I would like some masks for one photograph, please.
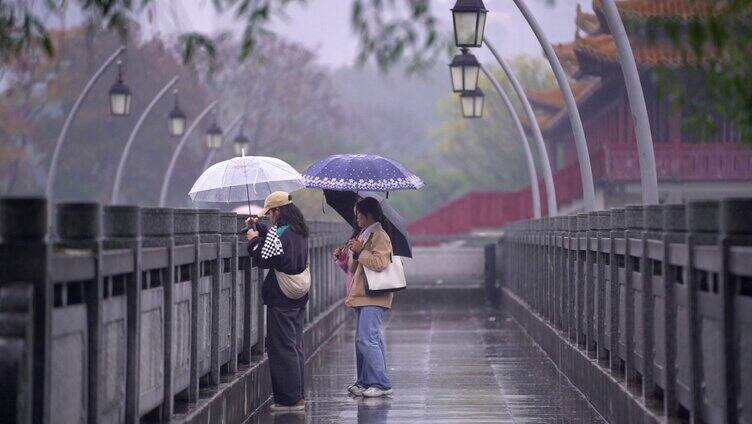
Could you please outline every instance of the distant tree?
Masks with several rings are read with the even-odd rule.
[[[483,119],[463,119],[460,112],[459,99],[454,94],[444,103],[443,108],[446,118],[445,122],[438,130],[443,137],[441,152],[446,161],[462,171],[469,184],[478,189],[505,189],[518,188],[529,184],[528,174],[523,153],[521,140],[510,115],[493,87],[485,77],[481,76],[479,82],[485,94],[485,107]],[[512,61],[511,65],[526,90],[539,90],[554,87],[554,82],[549,70],[542,60],[518,55]],[[499,69],[492,67],[491,69],[514,104],[521,118],[525,116],[508,79]],[[534,155],[537,150],[533,148]]]
[[[430,0],[350,0],[352,26],[360,41],[359,59],[363,62],[372,59],[382,68],[387,68],[407,55],[412,68],[417,68],[429,62],[445,49],[447,39],[439,34],[437,18],[433,15]],[[72,2],[63,1],[7,0],[0,3],[0,60],[4,63],[41,53],[51,56],[56,52],[50,31],[45,23],[48,15],[62,15],[67,7],[77,7],[82,11],[91,26],[115,31],[125,38],[132,29],[135,18],[143,14],[153,19],[156,0],[116,0],[102,1],[80,0]],[[269,33],[268,24],[271,17],[283,14],[292,3],[305,4],[310,0],[211,0],[216,11],[233,13],[237,21],[244,24],[239,51],[239,59],[245,59],[257,48],[262,36]],[[227,34],[220,34],[216,38],[196,32],[186,32],[178,38],[184,62],[190,62],[198,52],[202,52],[208,57],[211,64],[215,63],[218,48],[217,39],[225,38]],[[331,7],[339,7],[339,2],[331,1]]]
[[[396,193],[393,198],[395,205],[410,219],[416,218],[428,211],[472,190],[515,190],[529,185],[528,171],[522,149],[522,143],[509,114],[494,89],[485,77],[481,75],[479,83],[486,96],[483,119],[464,119],[461,114],[458,96],[453,93],[440,102],[440,111],[443,121],[433,132],[440,140],[437,151],[426,153],[425,157],[407,162],[428,184],[418,192]],[[552,88],[556,85],[551,73],[543,60],[526,56],[517,56],[511,60],[511,65],[526,90],[540,90]],[[513,102],[520,116],[524,118],[521,107],[508,80],[497,67],[489,67]]]
[[[16,194],[40,193],[45,183],[53,147],[67,114],[87,79],[120,42],[113,33],[94,33],[78,27],[51,33],[51,40],[59,52],[53,57],[38,55],[14,61],[3,67],[3,82],[6,88],[0,101],[0,177],[4,191]],[[107,92],[115,77],[115,69],[110,69],[97,83],[84,103],[71,127],[61,152],[55,191],[57,199],[71,199],[108,201],[116,166],[128,135],[140,113],[156,92],[174,75],[179,74],[182,105],[189,117],[194,117],[204,101],[205,90],[195,74],[180,64],[180,58],[158,40],[153,40],[135,49],[129,49],[125,74],[126,81],[134,93],[131,115],[124,118],[110,117]],[[164,158],[175,145],[167,133],[166,115],[173,106],[171,96],[167,96],[157,106],[143,126],[127,164],[123,191],[129,199],[142,201],[158,195],[155,181],[163,176]],[[70,48],[71,44],[86,48]]]
[[[682,54],[682,69],[678,74],[675,69],[664,69],[656,75],[661,88],[670,96],[676,106],[683,109],[689,118],[688,122],[695,130],[708,135],[717,131],[720,119],[731,120],[740,129],[742,141],[752,142],[752,62],[750,58],[752,51],[752,0],[689,0],[703,11],[685,21],[659,16],[649,19],[641,25],[631,27],[629,31],[644,31],[653,41],[660,41],[667,37]]]
[[[207,82],[220,99],[220,120],[225,125],[239,115],[244,116],[235,132],[226,134],[225,144],[215,157],[215,162],[234,155],[232,142],[241,129],[250,142],[247,154],[279,157],[302,169],[314,161],[342,150],[340,133],[345,125],[339,100],[333,88],[330,75],[315,62],[315,55],[300,45],[288,42],[276,36],[267,35],[264,42],[258,46],[258,54],[264,60],[239,62],[232,54],[238,46],[228,39],[222,43],[218,52],[226,60]],[[199,173],[193,169],[194,177]]]

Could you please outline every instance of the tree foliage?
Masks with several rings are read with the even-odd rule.
[[[687,19],[657,16],[638,23],[628,22],[630,32],[640,32],[654,43],[661,43],[666,40],[681,53],[681,69],[666,67],[655,74],[660,87],[677,108],[683,109],[687,118],[686,124],[693,130],[708,137],[719,129],[719,123],[725,120],[733,122],[741,134],[742,141],[752,142],[752,63],[749,59],[752,52],[752,0],[689,0],[696,6],[700,6],[701,12]]]
[[[379,67],[386,69],[404,57],[408,57],[411,69],[420,68],[433,59],[448,45],[437,29],[437,20],[432,11],[430,0],[351,0],[351,23],[360,40],[359,61],[364,62],[372,58]],[[45,16],[64,14],[66,8],[71,6],[79,8],[91,26],[99,29],[103,28],[117,32],[125,40],[137,21],[137,17],[153,6],[156,0],[79,0],[69,1],[2,0],[0,4],[0,59],[5,63],[14,60],[21,60],[36,54],[55,55],[55,49],[50,30],[45,24]],[[272,17],[282,15],[291,4],[304,4],[311,0],[212,0],[213,8],[219,12],[230,12],[243,27],[238,50],[238,59],[245,60],[256,50],[262,37],[270,33],[268,25]],[[194,31],[188,31],[178,36],[179,46],[185,64],[192,62],[197,55],[205,56],[212,68],[217,59],[218,41],[227,37],[228,33],[221,33],[213,37]]]
[[[209,74],[186,68],[170,47],[155,39],[127,52],[125,81],[134,93],[129,117],[113,117],[109,115],[107,91],[115,78],[116,69],[109,69],[96,84],[77,115],[61,151],[55,194],[56,199],[109,201],[115,170],[130,132],[152,97],[175,75],[181,76],[178,84],[181,108],[187,113],[189,124],[211,100],[221,98],[218,120],[220,127],[226,128],[230,120],[242,113],[246,116],[245,132],[260,154],[281,157],[301,167],[338,149],[340,114],[328,74],[317,66],[312,53],[300,46],[270,36],[259,48],[266,58],[265,62],[252,61],[238,62],[233,55],[219,71]],[[53,43],[59,47],[54,57],[39,56],[4,68],[6,85],[0,105],[0,189],[3,193],[22,194],[38,193],[43,189],[54,144],[66,115],[87,79],[121,41],[107,30],[93,35],[97,43],[90,42],[91,34],[82,27],[52,33]],[[121,193],[123,201],[154,205],[169,160],[178,140],[167,135],[167,116],[173,105],[172,95],[167,95],[158,102],[145,121],[134,143],[126,165]],[[203,137],[211,119],[206,118],[197,127],[179,159],[170,190],[170,204],[185,204],[191,183],[198,177],[208,153]],[[232,156],[232,141],[236,132],[226,133],[223,149],[215,155],[215,162]],[[222,58],[239,48],[233,40],[225,40],[217,47]]]

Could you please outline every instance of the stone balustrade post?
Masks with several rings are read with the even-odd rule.
[[[0,334],[0,338],[14,338],[17,347],[8,349],[19,355],[15,357],[9,355],[0,357],[0,368],[8,371],[10,375],[16,374],[17,378],[3,383],[13,398],[9,399],[4,396],[0,399],[4,412],[13,417],[16,422],[27,423],[43,422],[49,418],[50,380],[51,361],[50,354],[50,320],[53,300],[51,291],[50,276],[51,247],[47,242],[47,202],[41,198],[2,198],[0,202],[0,286],[3,296],[16,292],[21,298],[0,300],[0,312],[9,309],[27,313],[27,318],[19,321],[17,332],[10,329],[8,334]],[[20,390],[13,392],[14,386]]]
[[[610,272],[610,289],[608,294],[610,310],[609,319],[609,367],[611,371],[618,374],[623,371],[623,365],[626,355],[622,353],[620,340],[623,335],[621,329],[621,321],[620,304],[621,294],[624,278],[620,275],[625,272],[625,255],[617,253],[619,241],[625,244],[625,228],[626,230],[625,218],[626,210],[619,208],[610,209],[610,250],[609,254]]]
[[[162,368],[162,375],[163,397],[161,409],[161,418],[166,421],[170,420],[174,406],[173,374],[174,370],[174,354],[173,350],[174,336],[174,298],[173,293],[175,281],[174,246],[174,214],[171,208],[141,208],[142,247],[146,248],[155,247],[161,247],[167,249],[167,265],[162,286],[162,345],[163,361],[157,365],[156,369]],[[153,349],[157,349],[156,345]]]
[[[131,249],[133,257],[133,271],[125,283],[126,307],[126,344],[125,403],[125,422],[131,424],[138,423],[140,419],[139,400],[140,378],[140,365],[141,291],[141,235],[140,208],[136,206],[104,205],[102,222],[104,235],[103,244],[104,249]]]
[[[678,310],[676,297],[677,287],[680,282],[683,286],[683,272],[680,267],[671,264],[671,245],[684,243],[686,239],[686,208],[684,204],[664,205],[662,223],[663,233],[662,237],[663,247],[663,283],[664,335],[663,346],[665,382],[663,396],[663,407],[664,415],[668,420],[679,415],[676,390],[677,370],[677,318]]]
[[[100,355],[102,348],[102,314],[103,288],[102,265],[101,220],[101,208],[99,203],[57,203],[56,226],[58,238],[55,244],[55,249],[64,251],[78,251],[90,253],[94,257],[95,263],[95,279],[83,285],[84,302],[86,306],[88,343],[87,350],[88,363],[87,388],[88,423],[95,423],[100,421],[100,407],[102,400],[103,386],[99,383],[105,381],[101,369],[103,365]],[[68,366],[65,364],[53,364],[53,366]]]
[[[172,292],[176,305],[175,318],[180,323],[178,328],[182,328],[185,324],[183,320],[188,320],[189,353],[188,378],[187,390],[183,390],[178,394],[178,398],[192,402],[198,401],[199,395],[198,333],[199,329],[198,316],[200,265],[200,246],[198,213],[196,209],[188,208],[173,209],[173,233],[175,246],[192,246],[192,259],[189,264],[182,265],[178,278],[180,285]],[[174,377],[182,379],[186,372],[184,364],[177,369]],[[181,338],[187,335],[181,334]]]
[[[625,326],[624,324],[626,353],[625,364],[625,376],[628,383],[637,382],[639,373],[637,361],[635,356],[636,344],[635,337],[636,327],[635,318],[636,314],[635,307],[635,284],[641,281],[635,281],[634,274],[641,273],[642,258],[634,255],[642,253],[634,251],[633,240],[637,240],[641,245],[643,226],[643,205],[628,205],[625,210],[625,222],[626,226],[625,237],[625,284],[624,288],[625,294]],[[643,289],[639,283],[638,289]]]
[[[688,231],[686,241],[687,258],[686,277],[688,284],[687,303],[688,323],[689,347],[689,368],[688,372],[690,376],[691,398],[689,407],[691,416],[695,422],[707,422],[706,415],[707,406],[703,398],[710,392],[712,396],[716,396],[715,390],[722,390],[718,385],[718,376],[712,374],[709,379],[705,374],[705,361],[713,361],[718,360],[715,356],[711,358],[703,358],[703,318],[700,306],[700,291],[708,292],[712,283],[712,276],[708,273],[695,267],[697,248],[701,246],[718,245],[719,207],[719,202],[714,200],[697,200],[688,203],[686,217]],[[708,400],[713,403],[713,398]]]
[[[567,233],[566,237],[567,257],[566,281],[568,334],[571,341],[576,343],[578,326],[577,323],[577,303],[576,299],[577,293],[577,270],[578,266],[577,235],[577,227],[578,219],[576,215],[570,215],[566,217],[567,219]]]
[[[238,300],[239,284],[244,283],[238,280],[238,240],[237,217],[234,212],[224,212],[220,214],[220,233],[222,242],[228,242],[232,244],[230,262],[230,287],[229,310],[230,323],[229,327],[230,331],[230,360],[228,364],[228,372],[233,373],[237,372],[238,366],[238,327],[237,329],[238,315],[243,312],[238,310]]]
[[[655,382],[654,369],[655,335],[655,294],[659,294],[662,298],[663,293],[658,292],[658,287],[654,287],[656,282],[661,280],[656,278],[662,271],[663,264],[659,263],[649,256],[650,248],[653,243],[660,239],[663,221],[663,205],[645,205],[643,211],[643,223],[641,269],[642,296],[640,300],[642,315],[642,329],[641,333],[643,340],[642,347],[642,394],[644,400],[655,397],[659,392]]]
[[[597,359],[600,361],[608,361],[608,344],[606,338],[605,324],[610,317],[606,315],[606,311],[607,293],[609,292],[611,283],[610,276],[610,268],[611,264],[609,260],[610,249],[611,215],[610,211],[598,211],[595,231],[597,236],[596,255],[596,262],[597,270],[595,282],[596,284],[596,304],[595,315],[596,313],[595,323],[597,351]]]
[[[741,392],[742,375],[746,375],[742,366],[742,355],[739,347],[744,346],[744,342],[738,338],[741,330],[745,327],[745,322],[741,318],[738,310],[737,297],[741,295],[741,281],[733,276],[730,269],[731,261],[731,248],[738,246],[752,246],[752,220],[749,215],[752,210],[752,198],[732,198],[723,200],[720,205],[719,215],[720,223],[720,237],[718,243],[721,262],[719,268],[719,279],[718,283],[721,297],[721,326],[723,347],[721,356],[722,384],[723,391],[721,408],[724,420],[729,423],[736,423],[740,421],[738,404]]]
[[[220,255],[220,211],[217,209],[198,209],[199,225],[199,235],[202,246],[207,244],[211,245],[214,251],[213,259],[205,262],[211,263],[210,268],[211,272],[210,307],[211,342],[210,377],[209,381],[211,385],[215,386],[220,384],[219,347],[219,330],[220,304],[219,300],[220,296],[220,268],[221,264]]]

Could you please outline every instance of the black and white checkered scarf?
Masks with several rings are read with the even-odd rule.
[[[267,233],[261,252],[261,257],[265,260],[275,256],[278,256],[284,254],[282,243],[277,233],[277,225],[270,227]]]

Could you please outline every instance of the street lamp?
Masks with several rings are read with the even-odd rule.
[[[460,54],[455,55],[449,66],[450,70],[452,85],[453,92],[474,91],[477,87],[480,65],[475,56],[471,54],[467,48],[462,48]]]
[[[249,153],[248,148],[249,144],[249,139],[245,135],[241,127],[240,133],[236,137],[233,142],[234,150],[236,155],[240,155],[244,153]]]
[[[212,110],[213,119],[212,123],[206,132],[206,142],[209,149],[218,149],[221,147],[223,140],[223,134],[221,128],[218,126],[216,118],[216,110]]]
[[[169,132],[171,136],[176,137],[182,136],[185,131],[186,124],[187,118],[185,113],[181,110],[179,106],[178,95],[178,90],[176,89],[173,91],[174,95],[174,108],[170,112],[168,116],[168,122]]]
[[[114,116],[128,116],[130,111],[131,99],[131,91],[128,86],[124,84],[122,73],[122,61],[118,60],[118,78],[109,91],[110,105],[111,114]]]
[[[458,0],[452,9],[455,43],[459,47],[480,47],[482,43],[487,11],[482,0]]]
[[[461,110],[464,118],[481,118],[483,113],[484,99],[484,94],[480,88],[473,91],[465,91],[460,94],[460,98]]]

